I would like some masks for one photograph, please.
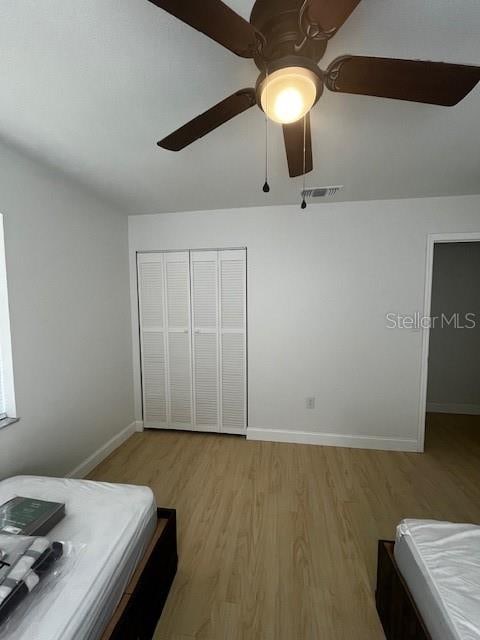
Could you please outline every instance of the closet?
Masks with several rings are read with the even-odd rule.
[[[141,363],[144,424],[145,428],[161,428],[233,433],[245,433],[246,426],[246,249],[137,253]]]

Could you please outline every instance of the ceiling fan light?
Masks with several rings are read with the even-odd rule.
[[[301,67],[286,67],[276,71],[265,78],[261,91],[260,97],[262,108],[270,119],[281,124],[289,124],[297,121],[304,117],[311,109],[317,100],[317,79],[314,73],[308,69]]]

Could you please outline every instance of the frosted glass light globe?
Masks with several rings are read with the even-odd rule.
[[[287,124],[295,122],[304,117],[311,109],[315,103],[317,95],[317,86],[313,72],[301,67],[286,67],[268,75],[264,82],[261,92],[261,102],[263,110],[271,120],[281,124]]]

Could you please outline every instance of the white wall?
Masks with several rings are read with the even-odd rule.
[[[418,331],[386,329],[385,315],[390,312],[412,313],[423,310],[424,298],[427,233],[480,230],[480,196],[312,205],[304,215],[294,206],[129,217],[129,223],[136,414],[141,419],[137,310],[135,288],[135,252],[145,250],[248,246],[249,372],[249,436],[363,446],[416,449],[420,414],[420,375],[422,334]],[[305,409],[305,397],[316,396],[316,410]],[[279,430],[269,434],[262,430]]]
[[[17,411],[21,421],[0,431],[0,478],[21,472],[59,475],[70,471],[107,441],[124,429],[133,419],[133,393],[131,367],[131,341],[128,280],[127,218],[59,174],[1,145],[0,150],[0,212],[4,214],[5,235]]]
[[[428,401],[430,410],[458,412],[480,412],[480,242],[470,243],[444,243],[435,245],[433,269],[431,316],[441,318],[444,313],[447,319],[458,313],[461,326],[470,326],[466,314],[475,314],[475,327],[468,329],[457,328],[453,325],[437,323],[430,333],[429,363],[428,370]]]

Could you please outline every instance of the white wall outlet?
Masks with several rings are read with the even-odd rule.
[[[307,397],[306,400],[306,408],[310,410],[313,410],[315,407],[315,397]]]

